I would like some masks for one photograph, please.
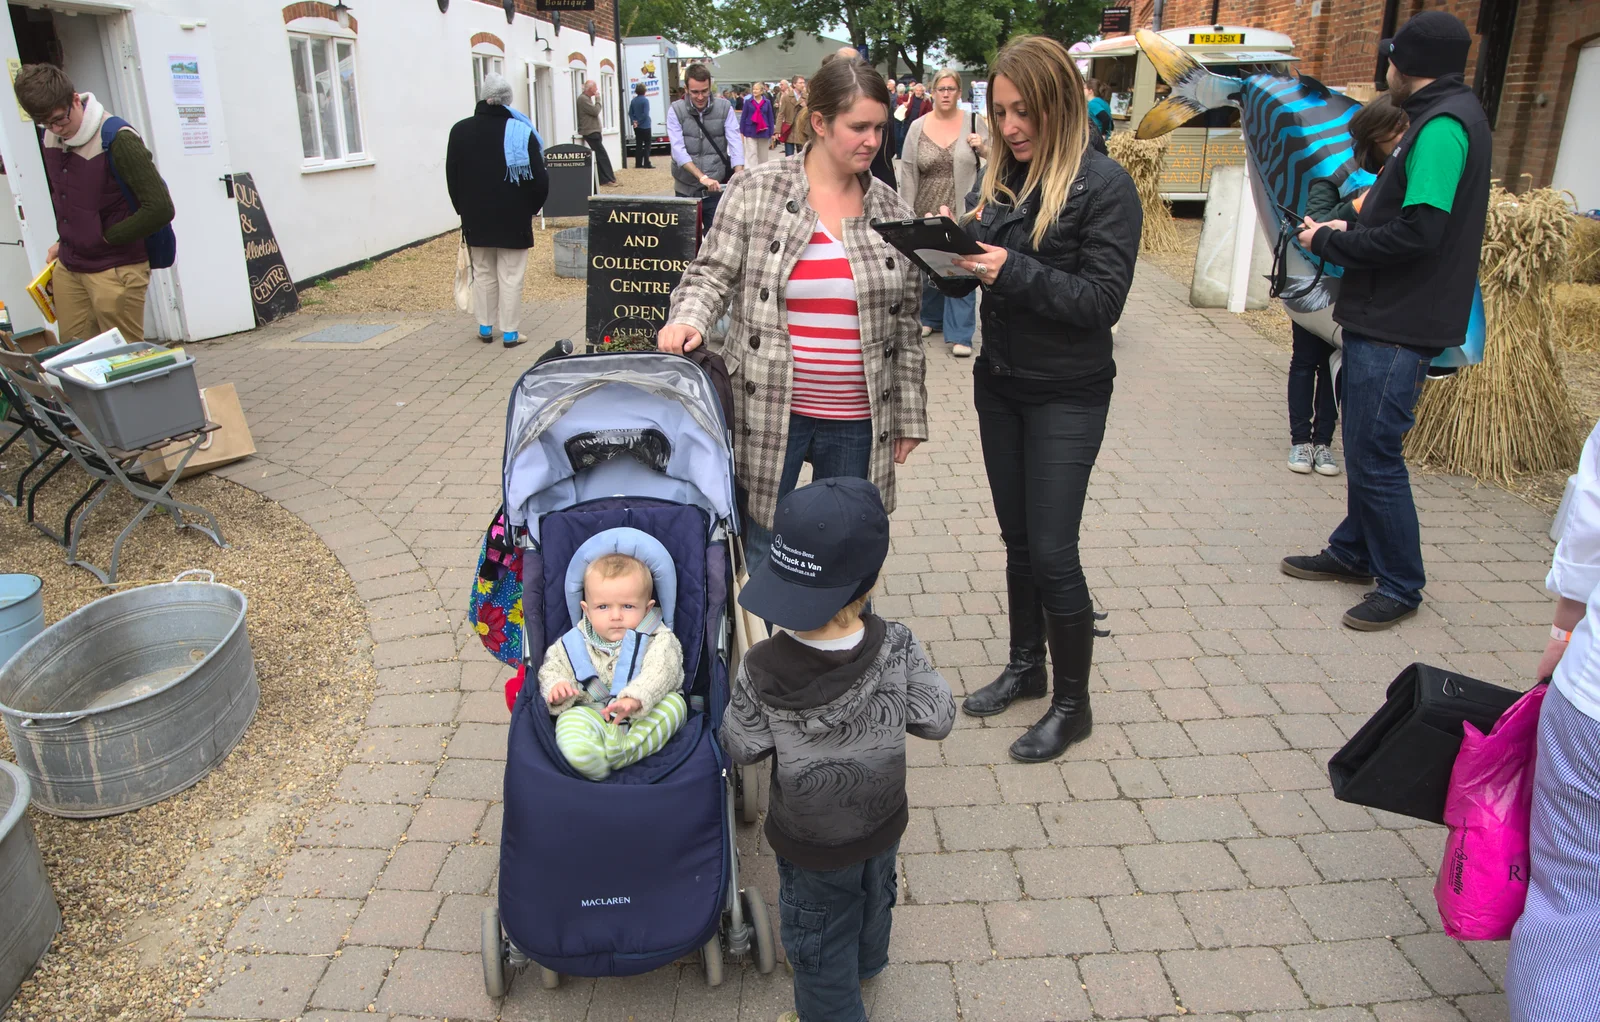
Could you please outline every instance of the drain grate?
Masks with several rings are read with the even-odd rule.
[[[357,344],[371,339],[394,328],[395,324],[335,324],[295,339],[300,343]]]

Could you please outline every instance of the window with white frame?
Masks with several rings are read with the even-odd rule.
[[[292,68],[300,123],[303,157],[308,166],[368,161],[360,116],[354,39],[330,35],[291,33],[289,37]]]
[[[600,98],[602,105],[603,124],[604,130],[608,132],[615,131],[617,127],[616,121],[617,115],[616,76],[613,71],[602,69],[600,75]]]
[[[572,66],[569,70],[574,107],[574,134],[578,134],[576,125],[579,123],[577,117],[577,101],[583,96],[587,81],[587,74],[586,69]]]
[[[480,96],[484,78],[491,73],[504,75],[504,59],[502,55],[485,49],[474,51],[472,55],[474,83],[474,100]]]

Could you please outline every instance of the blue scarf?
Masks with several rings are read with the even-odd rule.
[[[537,144],[541,153],[545,144],[528,116],[509,106],[505,106],[510,118],[506,123],[504,135],[504,152],[507,169],[507,179],[513,183],[532,181],[533,175],[529,142],[531,137]]]

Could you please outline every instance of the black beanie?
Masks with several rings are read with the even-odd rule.
[[[1381,40],[1379,50],[1402,74],[1417,78],[1437,78],[1450,74],[1464,73],[1472,39],[1465,25],[1453,15],[1440,9],[1419,12],[1404,24],[1392,39]]]

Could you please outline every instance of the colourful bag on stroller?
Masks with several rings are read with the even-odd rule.
[[[1540,710],[1548,685],[1541,684],[1521,697],[1485,735],[1469,722],[1464,723],[1465,735],[1453,770],[1446,802],[1445,817],[1450,833],[1435,889],[1436,902],[1447,934],[1459,940],[1499,940],[1508,938],[1523,910],[1529,883],[1529,837]]]

